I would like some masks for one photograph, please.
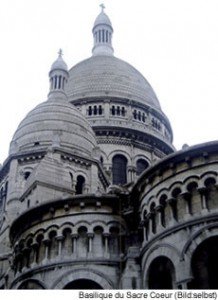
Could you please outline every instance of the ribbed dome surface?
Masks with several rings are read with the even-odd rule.
[[[98,25],[102,25],[102,24],[110,26],[112,26],[111,22],[108,16],[103,12],[101,12],[97,17],[94,23],[94,27]]]
[[[62,58],[62,57],[60,54],[59,56],[53,64],[52,63],[51,70],[49,71],[58,70],[63,70],[68,71],[68,69],[67,65]]]
[[[42,103],[37,106],[30,112],[28,114],[20,124],[13,137],[10,149],[10,154],[15,152],[44,149],[52,145],[60,146],[64,149],[73,151],[88,156],[92,153],[93,148],[97,146],[93,131],[85,118],[74,106],[63,99],[52,99]]]
[[[109,56],[97,55],[83,61],[72,68],[69,72],[69,80],[66,88],[66,92],[70,101],[80,98],[93,97],[101,97],[105,96],[118,97],[126,99],[132,99],[160,110],[160,104],[152,88],[145,78],[132,66],[124,61],[113,56]]]

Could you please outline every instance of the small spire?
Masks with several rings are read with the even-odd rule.
[[[68,68],[62,57],[63,53],[62,49],[59,49],[58,53],[58,57],[52,65],[49,73],[50,83],[50,89],[49,98],[53,97],[53,96],[55,92],[55,95],[62,93],[64,96],[65,99],[66,97],[65,90],[65,86],[69,77]]]
[[[103,2],[102,4],[98,5],[101,7],[102,11],[100,12],[104,12],[105,6]]]
[[[113,55],[114,49],[113,51],[112,42],[113,28],[110,19],[104,11],[105,7],[104,3],[100,4],[101,10],[100,14],[97,17],[94,23],[93,29],[92,32],[93,32],[94,46],[92,50],[93,55]]]
[[[63,55],[63,51],[60,47],[58,54],[59,54],[59,57],[62,57]]]

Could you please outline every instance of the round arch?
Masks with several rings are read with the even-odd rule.
[[[76,289],[83,290],[83,289],[87,290],[100,289],[104,289],[99,284],[92,280],[88,279],[79,279],[72,281],[62,288],[65,289]]]
[[[157,256],[151,263],[149,267],[147,276],[148,288],[151,289],[173,289],[175,284],[175,268],[172,262],[168,257],[164,256]]]
[[[215,222],[208,225],[204,226],[197,231],[192,235],[190,237],[187,241],[183,248],[181,252],[181,260],[188,260],[190,261],[192,257],[194,252],[199,244],[200,244],[205,240],[208,238],[215,236],[218,236],[218,222]]]
[[[188,286],[192,289],[218,289],[218,284],[217,280],[218,274],[218,259],[217,255],[218,249],[218,235],[216,236],[210,237],[206,239],[200,244],[198,245],[193,254],[191,261],[191,266],[193,277],[193,279]]]
[[[38,280],[34,279],[28,279],[26,280],[25,280],[17,286],[17,289],[46,289],[46,288],[43,283]]]
[[[168,244],[161,244],[153,247],[144,255],[142,262],[143,283],[143,288],[148,288],[148,278],[149,270],[150,266],[155,259],[159,257],[165,257],[171,261],[175,269],[175,274],[173,280],[174,278],[173,288],[176,288],[176,282],[180,281],[183,278],[181,278],[179,270],[183,269],[183,262],[180,261],[180,257],[181,255],[180,250],[175,247],[174,245]],[[185,276],[186,278],[186,274],[182,274]]]
[[[101,287],[101,289],[113,289],[114,287],[112,283],[103,273],[92,270],[89,270],[79,269],[75,271],[71,271],[63,275],[56,281],[52,287],[52,289],[64,289],[67,285],[71,283],[79,280],[79,281],[83,280],[89,282],[93,282]]]

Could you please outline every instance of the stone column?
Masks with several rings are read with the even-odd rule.
[[[163,207],[162,205],[158,205],[155,210],[155,214],[156,213],[158,217],[157,218],[157,227],[156,225],[157,229],[157,233],[160,229],[161,231],[164,227],[162,223],[162,215]]]
[[[27,270],[28,256],[28,248],[26,247],[22,249],[21,253],[22,257],[22,261],[21,272],[25,272]]]
[[[129,101],[127,108],[127,112],[126,110],[128,120],[132,120],[132,110],[131,101]]]
[[[89,233],[87,234],[88,238],[88,256],[92,256],[93,252],[92,254],[92,246],[94,234],[93,233]]]
[[[152,228],[152,224],[151,213],[148,213],[147,216],[147,224],[148,228],[147,233],[147,238],[149,241],[149,238],[153,235]]]
[[[73,251],[73,256],[75,256],[76,258],[77,254],[77,242],[78,234],[71,234],[73,248],[72,251],[73,249],[72,253]]]
[[[85,182],[83,189],[83,194],[88,194],[89,190],[89,185],[86,183]]]
[[[19,276],[20,272],[21,274],[22,268],[22,259],[23,257],[21,252],[19,251],[17,254],[16,259],[17,257],[17,270],[16,275]]]
[[[146,240],[146,221],[145,220],[141,220],[140,223],[140,228],[142,228],[143,232],[143,239],[142,244],[143,242],[143,245]]]
[[[64,236],[62,235],[58,236],[56,236],[56,240],[58,241],[58,257],[60,260],[62,253],[62,243],[64,239]]]
[[[108,259],[109,255],[109,241],[108,241],[110,234],[108,233],[103,233],[105,244],[104,253],[104,257],[105,255]]]
[[[185,207],[185,212],[184,219],[189,219],[191,216],[191,197],[190,193],[184,192],[186,193],[183,193],[179,195],[182,202],[184,203]]]
[[[32,245],[32,247],[34,252],[33,257],[33,261],[31,265],[32,268],[36,266],[37,264],[37,251],[39,247],[39,246],[38,242],[34,242]]]
[[[49,239],[45,239],[41,242],[43,242],[45,247],[45,252],[44,259],[42,261],[43,265],[45,262],[46,264],[48,260],[49,248],[50,240]]]
[[[145,236],[144,239],[145,243],[148,239],[149,233],[149,220],[146,216],[146,219],[144,221],[144,232]]]
[[[29,247],[25,247],[23,250],[24,263],[23,267],[23,271],[25,271],[28,267],[29,269],[30,258],[30,254],[31,248]]]
[[[177,222],[177,216],[178,218],[177,211],[177,205],[176,201],[178,201],[174,198],[172,198],[167,201],[168,202],[170,206],[171,218],[169,223],[171,224],[169,225],[175,225]]]
[[[84,103],[81,108],[81,111],[84,116],[86,116],[87,115],[86,110],[87,112],[87,108],[86,103]]]
[[[134,166],[129,166],[127,169],[127,178],[129,182],[134,181],[135,177],[136,169]]]
[[[104,113],[105,119],[109,119],[110,117],[110,100],[106,99],[104,101]]]
[[[207,194],[207,190],[206,188],[203,188],[199,189],[199,194],[200,192],[201,199],[202,213],[207,213],[209,212],[207,203],[207,199],[206,194]]]
[[[76,183],[77,183],[75,179],[72,180],[72,185],[71,185],[73,193],[75,194],[76,190]]]

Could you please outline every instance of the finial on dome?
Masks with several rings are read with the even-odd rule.
[[[102,9],[100,13],[97,17],[94,23],[93,30],[92,29],[94,41],[94,46],[92,50],[93,55],[113,55],[114,50],[113,49],[112,44],[112,40],[113,28],[111,22],[109,18],[105,13],[104,11],[105,7],[104,3],[100,4],[101,9]]]
[[[103,2],[102,4],[98,5],[101,7],[102,11],[100,12],[104,12],[105,6]]]
[[[58,52],[60,58],[61,57],[63,56],[63,50],[60,48]]]
[[[63,70],[67,72],[68,72],[68,68],[66,63],[65,62],[62,57],[63,55],[63,50],[60,48],[58,52],[58,57],[52,65],[51,67],[51,71],[56,69]]]

